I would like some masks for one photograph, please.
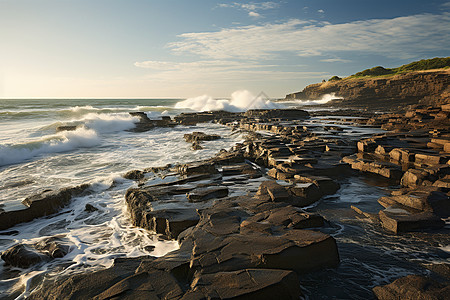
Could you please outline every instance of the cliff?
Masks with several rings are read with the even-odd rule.
[[[450,103],[450,69],[440,69],[436,70],[418,71],[386,77],[359,77],[361,78],[350,77],[339,80],[324,82],[310,85],[304,88],[303,91],[286,95],[286,100],[320,100],[324,94],[334,94],[336,98],[341,97],[344,99],[336,99],[329,102],[328,105],[339,106],[347,106],[371,109],[395,109],[408,105],[415,104],[440,105]]]

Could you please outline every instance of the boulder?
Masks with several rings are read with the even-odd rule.
[[[222,138],[218,135],[212,134],[213,135],[206,134],[202,132],[194,132],[190,134],[184,134],[184,138],[186,141],[187,142],[193,143],[194,142],[205,141],[209,141],[216,140]]]
[[[4,251],[1,255],[1,259],[5,261],[8,264],[17,267],[24,268],[28,268],[33,265],[41,263],[49,260],[49,257],[30,248],[22,244],[17,244]]]
[[[131,170],[123,175],[123,178],[133,180],[140,180],[144,178],[145,174],[143,171],[139,170]]]

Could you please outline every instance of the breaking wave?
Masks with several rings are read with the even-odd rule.
[[[205,95],[186,99],[175,104],[175,109],[189,109],[195,111],[212,111],[223,110],[233,112],[242,112],[251,109],[275,109],[284,107],[283,105],[274,103],[271,101],[260,96],[255,96],[247,90],[241,90],[232,92],[231,99],[215,99],[210,96]]]

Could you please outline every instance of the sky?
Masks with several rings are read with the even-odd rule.
[[[157,0],[0,0],[0,98],[188,98],[206,94],[215,97],[228,97],[236,90],[246,89],[256,94],[263,92],[273,98],[279,98],[334,75],[347,76],[373,66],[395,67],[420,59],[450,56],[450,2],[430,0],[376,0],[295,0],[273,1]]]

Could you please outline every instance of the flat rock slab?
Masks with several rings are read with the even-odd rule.
[[[299,209],[289,205],[284,207],[276,208],[260,213],[248,218],[242,222],[241,227],[241,232],[243,228],[264,228],[264,224],[269,224],[272,226],[289,228],[298,229],[303,229],[323,226],[324,220],[321,216],[311,213],[307,213]],[[260,223],[261,226],[255,226],[253,222]]]
[[[450,285],[437,282],[433,279],[417,275],[408,275],[410,276],[403,277],[396,280],[390,284],[373,288],[373,291],[376,297],[381,300],[401,299],[410,300],[441,300],[448,299],[450,292]]]
[[[253,232],[245,234],[235,234],[222,237],[216,237],[202,230],[196,230],[193,234],[194,247],[191,260],[191,272],[200,271],[207,274],[225,271],[235,271],[244,268],[264,268],[293,270],[300,273],[322,268],[336,266],[339,262],[339,257],[335,240],[330,236],[319,232],[307,230],[291,230],[280,236],[276,236]]]
[[[285,270],[257,269],[247,269],[231,272],[221,272],[214,274],[201,275],[193,280],[190,290],[184,295],[183,300],[200,299],[253,299],[257,300],[264,299],[299,299],[302,294],[300,290],[300,284],[297,276],[294,272]]]
[[[135,258],[133,259],[115,259],[113,266],[107,269],[85,274],[74,275],[64,278],[60,278],[56,281],[49,280],[44,282],[42,286],[39,290],[33,292],[27,299],[37,300],[46,299],[60,299],[85,300],[92,299],[99,294],[108,289],[120,281],[134,274],[136,269],[141,262],[142,258]]]
[[[379,215],[383,228],[394,233],[399,233],[423,229],[432,229],[441,228],[446,224],[443,220],[435,215],[429,212],[425,212],[413,214],[405,211],[397,212],[390,212],[385,210],[379,212]]]
[[[6,211],[0,212],[0,230],[6,229],[18,224],[31,221],[34,219],[56,213],[62,208],[70,203],[72,197],[80,194],[90,186],[89,183],[74,187],[64,188],[57,191],[46,191],[29,197],[21,202],[28,207],[24,209],[13,211]]]
[[[183,295],[183,291],[176,279],[167,272],[159,270],[151,270],[151,271],[134,274],[118,282],[117,283],[101,293],[92,298],[98,300],[117,299],[128,299],[132,300],[137,299],[179,299]]]
[[[224,186],[208,186],[210,187],[198,188],[197,188],[193,190],[187,194],[187,197],[190,202],[200,202],[212,199],[222,198],[228,196],[228,188]]]

